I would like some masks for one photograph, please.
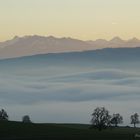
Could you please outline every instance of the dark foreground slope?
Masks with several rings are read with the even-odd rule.
[[[112,129],[105,130],[101,132],[98,131],[93,129],[91,130],[88,125],[72,124],[26,124],[15,122],[0,122],[0,140],[133,140],[134,138],[134,134],[139,132],[140,130],[140,129],[126,128],[120,128]]]

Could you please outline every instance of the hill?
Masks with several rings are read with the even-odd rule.
[[[115,62],[117,65],[117,61],[118,63],[127,62],[133,62],[131,61],[139,62],[140,60],[140,47],[136,47],[138,48],[108,48],[97,50],[88,51],[78,52],[57,53],[41,54],[16,58],[0,60],[0,64],[1,66],[10,65],[11,67],[17,64],[17,66],[23,66],[24,64],[32,66],[35,64],[44,65],[42,66],[50,65],[54,66],[58,65],[59,66],[64,65],[68,65],[72,64],[73,65],[77,65],[78,63],[78,66],[82,65],[93,65],[103,63],[105,62],[109,64],[111,62]]]
[[[18,122],[0,122],[0,134],[1,140],[67,140],[65,139],[69,140],[73,139],[74,140],[98,140],[133,140],[134,136],[134,134],[138,133],[140,130],[140,129],[136,129],[124,127],[120,128],[110,129],[104,130],[100,132],[98,130],[90,129],[89,130],[89,125],[75,124],[25,124]]]

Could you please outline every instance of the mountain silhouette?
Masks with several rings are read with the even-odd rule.
[[[53,53],[72,52],[77,52],[89,50],[93,50],[105,48],[124,48],[139,47],[140,45],[140,40],[136,39],[138,38],[133,38],[129,40],[122,40],[122,39],[118,37],[114,37],[114,38],[108,41],[103,39],[98,39],[94,41],[84,41],[76,39],[70,38],[58,38],[51,36],[46,37],[44,36],[32,35],[34,36],[27,36],[21,37],[15,36],[13,39],[5,41],[6,42],[0,42],[0,59],[27,56],[39,54]]]

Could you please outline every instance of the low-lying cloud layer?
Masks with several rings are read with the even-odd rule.
[[[10,73],[6,74],[3,72],[0,73],[0,101],[1,105],[6,106],[10,113],[13,114],[12,110],[15,110],[14,107],[18,109],[20,115],[27,112],[33,116],[36,114],[35,119],[35,121],[42,122],[49,120],[49,122],[55,121],[56,122],[81,122],[85,123],[89,121],[88,118],[88,114],[85,115],[86,111],[92,108],[91,113],[95,106],[106,105],[108,106],[108,103],[111,103],[112,109],[116,108],[116,102],[120,106],[128,103],[129,107],[133,107],[128,102],[135,102],[136,106],[133,108],[138,108],[137,103],[140,99],[140,73],[131,71],[126,71],[118,69],[104,69],[94,70],[92,71],[80,72],[71,73],[67,74],[67,73],[53,75],[45,72],[32,76],[32,70],[28,71],[28,75],[24,74],[23,75],[19,74],[15,75]],[[58,117],[51,119],[53,115],[57,115],[59,114],[63,114],[63,117],[60,115],[62,119],[58,118]],[[45,117],[41,118],[41,113],[43,113],[44,111],[46,107],[47,109],[45,114],[47,119]],[[64,115],[69,109],[71,113],[69,117]],[[12,119],[19,119],[19,115],[18,117],[12,115]],[[121,108],[117,111],[124,112],[121,110],[126,110],[126,108]],[[85,117],[81,117],[78,121],[78,117],[82,115]],[[35,112],[36,111],[41,112],[37,114]],[[83,107],[84,103],[87,106]],[[77,111],[79,107],[79,113]],[[62,108],[62,104],[64,105]],[[64,107],[66,104],[66,108]],[[82,110],[85,109],[85,111]]]
[[[85,101],[98,99],[102,100],[103,99],[110,99],[114,100],[126,97],[127,99],[130,98],[135,95],[135,96],[139,95],[139,91],[140,75],[138,74],[120,71],[121,70],[101,70],[97,71],[96,69],[96,71],[77,74],[72,74],[65,76],[61,76],[51,77],[47,78],[47,75],[45,78],[45,74],[44,72],[44,77],[40,76],[41,77],[31,77],[21,76],[19,77],[15,75],[11,76],[11,74],[8,78],[8,74],[5,78],[1,76],[0,84],[1,82],[0,91],[1,99],[7,100],[13,102],[14,103],[18,101],[18,102],[22,103],[26,102],[31,103],[43,101]]]

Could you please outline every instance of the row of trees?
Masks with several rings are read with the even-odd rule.
[[[118,113],[116,113],[112,115],[110,115],[108,110],[106,108],[102,107],[97,107],[92,114],[92,120],[91,118],[92,128],[96,128],[101,131],[101,130],[106,128],[109,127],[113,127],[111,126],[117,127],[118,125],[123,123],[123,117]],[[131,121],[130,123],[134,125],[135,128],[137,126],[135,125],[140,123],[139,118],[139,117],[138,113],[133,113],[135,114],[131,115],[130,119]]]
[[[106,129],[104,128],[115,126],[113,127],[118,127],[118,125],[123,123],[123,117],[118,113],[116,113],[112,115],[110,115],[109,111],[104,107],[97,107],[92,114],[92,120],[91,118],[92,128],[96,128],[101,131],[102,129]],[[135,125],[140,123],[139,118],[139,117],[138,113],[134,113],[134,114],[130,116],[131,123],[130,121],[130,123],[134,125],[135,128],[137,126]],[[8,121],[9,119],[9,117],[7,113],[3,108],[1,111],[0,109],[0,121]],[[22,122],[27,123],[31,123],[31,120],[29,116],[27,115],[26,115],[22,117]]]
[[[9,119],[9,117],[7,113],[3,108],[0,112],[0,121],[8,121]],[[31,120],[29,116],[27,115],[26,115],[22,117],[22,122],[27,123],[31,123]]]

